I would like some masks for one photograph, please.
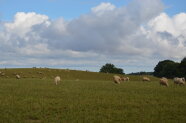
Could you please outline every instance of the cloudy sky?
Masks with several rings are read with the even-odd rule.
[[[123,68],[125,73],[144,71],[152,71],[157,63],[162,60],[168,59],[178,61],[178,62],[186,56],[186,4],[185,0],[181,0],[177,1],[173,0],[75,0],[34,0],[30,1],[20,0],[0,0],[0,67],[40,67],[64,68],[95,71],[99,71],[100,67],[106,63],[112,63],[118,67]]]

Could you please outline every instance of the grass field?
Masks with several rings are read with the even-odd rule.
[[[186,86],[176,86],[172,84],[172,81],[169,81],[170,86],[168,88],[159,85],[158,78],[151,77],[152,81],[150,82],[142,82],[140,76],[130,76],[131,81],[117,85],[112,82],[112,74],[104,74],[88,72],[63,70],[49,69],[2,69],[1,71],[5,73],[5,75],[0,77],[0,123],[72,123],[76,122],[95,123],[106,122],[147,123],[186,123]],[[64,80],[57,86],[53,83],[52,77],[59,74]],[[15,73],[18,73],[25,77],[19,80],[15,78]]]

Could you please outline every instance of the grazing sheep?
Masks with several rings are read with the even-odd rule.
[[[150,81],[150,78],[146,77],[142,77],[144,78],[141,80],[146,81]]]
[[[126,81],[126,78],[124,77],[120,77],[121,79],[121,81]]]
[[[1,73],[1,76],[5,76],[5,73]]]
[[[129,81],[129,77],[121,77],[121,81]]]
[[[16,77],[18,79],[22,78],[20,76],[20,75],[17,74]]]
[[[121,80],[121,78],[119,76],[115,75],[113,77],[114,83],[119,84],[120,84]]]
[[[185,85],[185,78],[180,78],[176,77],[172,80],[174,80],[174,84],[183,85]]]
[[[126,80],[129,81],[130,80],[129,77],[126,77]]]
[[[168,81],[168,79],[164,77],[162,77],[159,82],[161,84],[159,85],[166,86],[168,87],[169,86]]]
[[[54,79],[55,84],[57,85],[60,81],[61,80],[59,76],[56,76]]]

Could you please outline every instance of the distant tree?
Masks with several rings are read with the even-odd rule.
[[[134,74],[134,72],[127,74],[130,75],[153,75],[153,72],[148,72],[142,71],[140,72],[135,72]]]
[[[169,63],[171,62],[167,63],[166,66],[165,64],[161,72],[159,73],[161,73],[161,77],[173,78],[179,76],[179,70],[178,69],[179,63]]]
[[[186,56],[185,59],[184,57],[179,65],[180,76],[182,77],[186,77]]]
[[[165,61],[160,61],[156,66],[154,69],[154,71],[153,75],[159,77],[163,77],[172,78],[179,75],[179,71],[178,69],[179,63],[175,63],[174,61],[168,60],[163,60]]]
[[[112,64],[110,63],[106,63],[108,64],[103,65],[100,70],[100,72],[107,73],[113,73],[120,74],[124,74],[123,69],[119,68],[117,68]]]
[[[124,74],[123,69],[119,68],[115,68],[113,72],[113,73],[120,74]]]
[[[162,73],[164,66],[168,63],[175,63],[173,61],[169,60],[163,60],[165,61],[160,61],[156,66],[154,69],[154,74],[153,72],[154,76],[160,77],[164,76],[162,74],[164,73]]]

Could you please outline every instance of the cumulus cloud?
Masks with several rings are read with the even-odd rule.
[[[48,66],[53,65],[60,66],[64,65],[75,66],[96,66],[104,64],[107,62],[111,62],[120,65],[125,65],[132,66],[138,64],[142,66],[146,64],[147,67],[155,65],[158,60],[165,58],[172,58],[179,59],[185,56],[186,50],[186,25],[186,14],[182,13],[178,14],[173,17],[169,17],[166,13],[162,13],[164,7],[161,0],[133,0],[129,5],[118,8],[114,5],[110,3],[104,3],[92,8],[90,12],[70,21],[66,21],[65,19],[61,18],[52,21],[48,16],[39,14],[32,12],[29,13],[19,12],[15,15],[13,22],[5,22],[1,23],[0,36],[0,54],[3,58],[1,59],[0,64],[9,65],[44,65]]]
[[[186,13],[181,13],[176,15],[172,17],[169,17],[166,13],[162,13],[154,19],[151,20],[148,24],[148,29],[146,29],[146,34],[149,40],[153,40],[152,41],[157,50],[154,51],[155,54],[156,52],[160,56],[171,58],[181,58],[185,57],[186,49]]]
[[[47,19],[48,21],[48,17],[44,15],[37,14],[33,12],[29,13],[19,12],[14,16],[14,21],[9,23],[5,23],[5,28],[7,32],[8,33],[12,33],[19,36],[20,37],[24,37],[26,33],[28,33],[31,29],[32,26],[43,23],[44,21],[45,23]]]
[[[101,3],[101,4],[91,9],[92,12],[100,16],[104,14],[106,12],[112,11],[116,8],[113,4],[109,3]]]

